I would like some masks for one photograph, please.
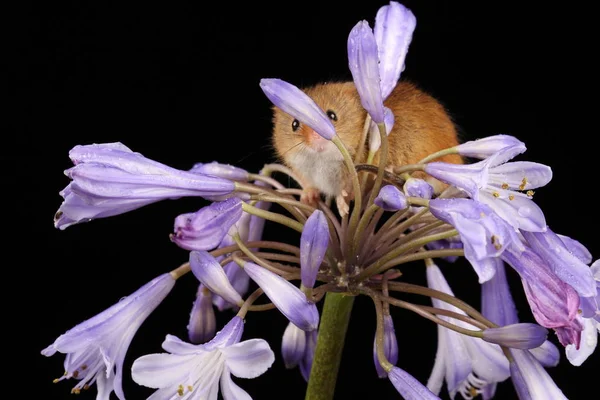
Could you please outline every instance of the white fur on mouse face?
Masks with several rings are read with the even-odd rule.
[[[288,155],[287,160],[293,169],[300,172],[308,182],[305,182],[316,188],[322,193],[328,196],[337,196],[343,188],[344,168],[343,158],[339,150],[333,143],[327,142],[322,151],[317,151],[307,145],[303,146],[293,153]]]

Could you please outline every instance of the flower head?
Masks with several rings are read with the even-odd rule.
[[[217,398],[220,382],[221,394],[225,400],[250,399],[249,395],[232,381],[231,374],[240,378],[254,378],[263,374],[274,363],[274,355],[267,342],[261,339],[253,339],[240,342],[243,331],[243,319],[236,316],[208,343],[201,345],[194,345],[184,342],[172,335],[167,336],[162,346],[168,353],[145,355],[134,361],[132,368],[132,376],[134,381],[141,385],[158,389],[153,396],[162,399],[182,397],[186,395],[190,398]]]
[[[76,146],[68,153],[75,166],[64,172],[73,181],[60,193],[64,200],[55,216],[55,227],[62,229],[77,223],[121,214],[164,199],[173,199],[188,196],[224,196],[232,193],[235,188],[233,182],[224,179],[177,170],[147,158],[140,154],[134,152],[120,143],[107,143],[103,144],[83,145]]]
[[[387,185],[382,187],[378,195],[374,200],[374,204],[386,211],[396,211],[406,209],[408,206],[408,202],[405,195],[396,187],[392,185]]]
[[[212,338],[216,331],[216,317],[213,309],[211,292],[201,283],[198,288],[195,300],[190,314],[190,318],[188,326],[187,325],[190,342],[195,343],[202,343],[206,342]]]
[[[88,387],[96,382],[98,386],[98,400],[108,400],[113,390],[120,400],[124,400],[124,394],[122,388],[122,368],[126,352],[133,337],[140,326],[148,316],[162,301],[174,286],[175,281],[171,275],[167,273],[156,278],[103,312],[74,327],[57,338],[54,343],[41,351],[44,356],[51,356],[57,352],[67,354],[65,361],[65,374],[55,381],[73,378],[79,379],[79,383],[73,388],[72,393],[79,393],[84,387]]]
[[[510,349],[510,353],[513,359],[510,363],[510,368],[512,380],[520,399],[530,399],[535,400],[554,399],[558,400],[566,398],[562,392],[556,385],[542,366],[533,356],[528,350]]]
[[[214,293],[222,297],[229,302],[241,306],[243,301],[240,295],[231,284],[219,262],[211,255],[205,251],[192,251],[190,254],[190,266],[193,273],[201,283]]]
[[[481,159],[485,159],[492,156],[497,153],[509,148],[513,148],[522,152],[526,151],[525,144],[513,136],[507,135],[493,135],[495,136],[486,137],[478,140],[468,141],[456,146],[456,149],[460,155]]]
[[[319,210],[315,210],[308,219],[305,224],[302,233],[300,243],[300,259],[302,279],[302,283],[305,287],[310,288],[314,286],[319,268],[326,253],[329,241],[329,230],[327,220],[323,212]]]

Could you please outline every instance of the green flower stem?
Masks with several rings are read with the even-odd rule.
[[[373,214],[381,208],[373,204],[366,209],[361,218],[353,238],[352,237],[353,243],[353,249],[358,248],[359,243],[362,238],[362,234],[369,223]]]
[[[250,205],[242,201],[242,210],[248,213],[271,221],[276,222],[289,227],[301,233],[303,229],[303,224],[290,218],[277,213],[272,212],[261,209]]]
[[[276,196],[281,197],[281,194],[274,190],[268,188],[255,185],[247,183],[239,182],[234,182],[236,192],[241,192],[260,195],[269,194]],[[295,217],[298,221],[302,222],[302,223],[306,221],[306,216],[293,206],[284,203],[279,204]]]
[[[443,156],[447,155],[458,154],[458,151],[455,146],[451,148],[448,148],[429,155],[418,162],[420,164],[424,164],[429,162],[437,158],[443,157]]]
[[[306,393],[305,400],[329,400],[333,399],[337,377],[339,367],[346,333],[354,301],[354,297],[345,293],[340,293],[330,292],[326,295],[322,313],[316,349]]]
[[[379,193],[383,180],[383,178],[388,157],[388,138],[386,132],[385,124],[380,122],[377,126],[379,131],[381,142],[380,152],[377,175],[367,203],[368,204],[372,204],[375,198]]]

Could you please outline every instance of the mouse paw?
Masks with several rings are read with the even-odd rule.
[[[319,190],[313,187],[308,187],[304,189],[303,190],[300,199],[300,201],[304,204],[311,205],[309,206],[317,207],[318,203],[320,200],[320,194]]]
[[[346,191],[342,191],[342,194],[336,196],[336,203],[340,216],[343,217],[349,213],[349,206],[348,201],[350,200],[345,199],[348,197],[348,193]]]

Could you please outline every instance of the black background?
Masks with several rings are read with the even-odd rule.
[[[18,83],[11,104],[18,107],[7,115],[12,124],[1,155],[6,185],[3,199],[8,242],[5,310],[9,332],[21,346],[6,346],[18,351],[14,373],[27,381],[24,386],[10,385],[30,398],[67,399],[73,382],[52,385],[52,379],[62,374],[62,355],[47,359],[38,353],[68,328],[98,313],[154,277],[185,262],[187,254],[168,240],[174,217],[208,204],[199,198],[164,201],[124,215],[81,224],[60,232],[52,226],[52,217],[62,201],[58,193],[69,181],[61,172],[70,166],[68,152],[74,145],[119,141],[148,157],[183,170],[197,162],[221,161],[255,171],[274,158],[270,147],[271,107],[257,84],[262,77],[278,77],[301,87],[327,80],[351,79],[347,66],[346,43],[348,32],[362,18],[372,23],[382,0],[353,5],[348,2],[211,2],[93,2],[82,0],[25,6],[23,20],[12,34],[17,54],[10,59],[9,83]],[[406,1],[418,19],[402,79],[412,80],[441,100],[449,109],[466,140],[501,133],[511,134],[526,142],[529,151],[519,158],[551,165],[555,177],[548,186],[537,191],[536,198],[553,230],[580,240],[598,258],[596,198],[597,149],[592,143],[597,130],[594,63],[597,40],[590,9],[519,2],[486,2],[482,4]],[[359,297],[353,313],[338,382],[337,398],[399,398],[390,382],[376,378],[371,355],[375,322],[373,306]],[[249,314],[244,338],[262,337],[269,341],[278,358],[272,368],[257,380],[237,380],[255,399],[303,399],[305,384],[297,370],[285,371],[278,351],[286,320],[276,312]],[[187,321],[196,286],[192,276],[181,279],[172,293],[140,329],[127,355],[126,368],[140,355],[158,351],[167,332],[185,338]],[[432,368],[436,345],[434,325],[404,311],[393,310],[401,355],[398,365],[425,383]],[[571,366],[563,355],[560,365],[548,371],[569,398],[588,398],[581,389],[598,369],[597,353],[580,368]],[[456,294],[478,307],[479,291],[475,275],[466,263],[440,264]],[[508,271],[522,321],[533,321],[515,273]],[[133,384],[126,369],[124,391],[130,399],[146,398],[151,391]],[[265,238],[296,241],[298,237],[268,223]],[[406,280],[424,284],[424,268],[417,264],[404,268]],[[516,398],[509,381],[500,385],[497,398]],[[228,311],[217,318],[221,326],[233,315]],[[81,395],[80,399],[95,399],[94,390]]]

